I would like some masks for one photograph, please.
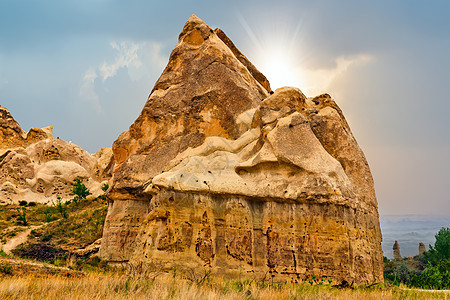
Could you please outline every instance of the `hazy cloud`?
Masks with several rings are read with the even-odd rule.
[[[335,66],[332,68],[322,69],[298,69],[299,76],[302,80],[302,85],[301,87],[307,95],[313,96],[322,93],[327,92],[330,86],[335,80],[344,75],[353,67],[359,66],[370,62],[374,60],[373,56],[366,54],[361,54],[359,55],[347,57],[348,56],[342,56],[338,57],[335,61]]]
[[[90,67],[84,74],[81,81],[79,95],[85,100],[91,102],[97,112],[102,112],[100,98],[96,92],[96,84],[101,84],[102,87],[106,89],[106,83],[108,79],[116,76],[120,69],[126,69],[128,76],[131,81],[135,81],[147,78],[153,76],[155,69],[162,69],[166,63],[166,58],[162,51],[162,45],[154,42],[148,42],[138,43],[123,41],[112,41],[110,44],[111,48],[115,50],[116,54],[114,60],[110,62],[106,61],[97,67]],[[95,80],[101,77],[101,82]]]
[[[114,41],[110,43],[110,46],[118,52],[118,53],[114,61],[111,63],[104,62],[99,68],[99,71],[103,82],[107,79],[116,75],[118,70],[121,68],[127,68],[131,65],[137,68],[141,67],[142,63],[140,60],[138,55],[139,45],[132,42],[116,42]]]

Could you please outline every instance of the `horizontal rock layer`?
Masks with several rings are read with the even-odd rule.
[[[102,257],[114,262],[130,261],[135,263],[141,261],[151,263],[161,269],[186,267],[198,270],[211,268],[214,273],[232,277],[237,276],[244,276],[289,281],[301,281],[313,277],[324,277],[337,282],[345,280],[357,283],[382,282],[381,257],[373,245],[379,243],[379,231],[378,218],[347,206],[312,202],[298,203],[277,202],[272,199],[253,199],[248,197],[173,191],[162,191],[149,201],[115,201],[110,210],[106,225],[110,229],[103,235]]]

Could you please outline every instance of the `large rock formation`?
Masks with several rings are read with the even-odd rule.
[[[0,107],[0,204],[11,204],[22,200],[47,203],[59,196],[67,200],[73,197],[72,191],[72,184],[76,178],[81,178],[95,197],[102,193],[101,186],[110,176],[107,172],[112,156],[112,149],[102,149],[93,156],[77,145],[58,139],[53,139],[51,127],[41,129],[33,128],[28,133],[25,133],[6,108]]]
[[[355,140],[341,111],[328,94],[307,98],[298,88],[280,88],[272,94],[268,81],[242,54],[221,30],[212,30],[193,14],[184,27],[166,68],[154,87],[140,116],[113,144],[114,162],[113,183],[100,252],[101,257],[112,262],[145,262],[161,268],[211,268],[213,272],[234,276],[264,276],[269,274],[277,280],[304,280],[313,276],[357,283],[383,282],[382,267],[381,236],[372,177],[364,155]]]

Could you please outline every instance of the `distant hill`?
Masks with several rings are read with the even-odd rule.
[[[433,245],[435,241],[435,234],[443,227],[450,227],[450,216],[436,215],[380,215],[380,222],[383,238],[382,247],[383,255],[391,259],[393,258],[393,252],[392,248],[396,239],[400,246],[400,252],[403,257],[418,255],[418,246],[420,242],[423,242],[428,250],[430,244]]]

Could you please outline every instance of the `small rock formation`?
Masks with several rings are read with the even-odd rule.
[[[112,262],[146,262],[164,269],[174,267],[209,268],[214,272],[229,276],[272,276],[275,280],[296,281],[305,280],[313,276],[354,283],[383,282],[381,239],[376,198],[369,166],[338,106],[328,94],[307,98],[298,88],[279,88],[273,93],[267,80],[219,29],[213,30],[193,14],[185,25],[163,73],[156,83],[139,117],[113,144],[113,177],[109,204],[99,256]]]
[[[111,177],[106,173],[112,158],[112,150],[102,149],[95,155],[90,154],[77,145],[58,139],[52,139],[52,126],[42,129],[32,128],[27,135],[14,119],[6,108],[0,107],[0,204],[7,204],[16,203],[21,200],[47,203],[59,195],[67,200],[73,197],[72,191],[72,184],[76,178],[81,178],[94,196],[102,195],[101,186]]]
[[[393,254],[394,260],[401,260],[402,258],[401,254],[400,253],[400,249],[399,245],[397,241],[396,240],[393,246]]]
[[[74,253],[75,256],[80,257],[85,257],[83,258],[89,257],[94,255],[98,252],[101,245],[101,239],[102,238],[98,239],[91,244],[84,248],[75,250]]]
[[[426,248],[423,242],[420,242],[419,245],[419,249],[418,247],[419,251],[419,255],[422,255],[426,250]]]
[[[0,106],[0,151],[3,151],[3,155],[6,149],[10,149],[20,147],[26,148],[29,145],[44,139],[52,139],[52,126],[46,127],[41,129],[39,128],[31,128],[27,134],[12,116],[7,108]]]

